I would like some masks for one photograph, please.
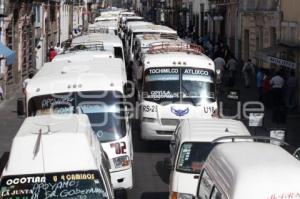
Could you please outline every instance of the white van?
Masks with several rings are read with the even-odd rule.
[[[49,114],[71,114],[78,113],[87,114],[90,120],[93,129],[104,150],[107,154],[112,166],[110,171],[111,173],[113,187],[128,189],[132,188],[132,165],[133,155],[131,126],[129,118],[129,110],[126,104],[126,92],[127,80],[123,62],[119,59],[110,58],[112,59],[100,59],[95,61],[71,62],[73,61],[50,62],[45,64],[43,68],[33,77],[26,87],[27,105],[27,110],[28,116],[33,116]]]
[[[140,104],[141,132],[141,138],[148,140],[170,140],[171,137],[179,120],[189,118],[210,118],[214,116],[217,111],[217,101],[216,97],[214,76],[215,72],[215,67],[213,61],[202,53],[200,47],[187,44],[176,45],[161,45],[149,49],[149,53],[145,55],[141,90],[138,96]]]
[[[201,172],[197,193],[197,199],[204,199],[208,198],[213,199],[275,199],[288,198],[295,199],[300,197],[300,162],[294,157],[282,148],[280,146],[266,143],[250,142],[237,142],[235,143],[230,143],[218,144],[210,153],[205,163]]]
[[[72,51],[83,50],[88,50],[93,51],[95,50],[110,51],[114,53],[114,57],[122,59],[125,64],[124,55],[123,44],[119,37],[115,36],[115,35],[99,33],[91,33],[89,34],[77,37],[72,40],[71,48],[68,50]]]
[[[71,115],[67,116],[49,115],[45,116],[30,117],[25,120],[15,137],[12,143],[9,159],[5,168],[2,173],[0,185],[0,198],[37,198],[35,199],[56,197],[57,199],[68,198],[95,198],[112,199],[114,198],[112,186],[110,181],[109,166],[108,159],[91,128],[87,115]]]
[[[212,143],[213,140],[225,136],[232,136],[236,135],[245,136],[250,136],[250,133],[243,123],[237,120],[225,119],[187,119],[180,122],[171,138],[170,147],[170,163],[171,169],[169,189],[170,194],[169,199],[178,198],[194,198],[196,192],[199,179],[199,174],[208,154],[216,144]]]

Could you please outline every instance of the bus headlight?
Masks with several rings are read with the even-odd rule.
[[[178,199],[193,199],[193,195],[189,194],[182,193],[178,193],[177,198]]]
[[[156,118],[152,118],[144,117],[142,118],[142,122],[155,123],[157,121]]]
[[[113,163],[114,161],[115,168],[119,168],[126,167],[130,165],[130,160],[129,156],[125,155],[126,156],[122,156],[114,158],[113,159]]]
[[[191,194],[182,193],[172,192],[171,199],[193,199],[193,195]]]

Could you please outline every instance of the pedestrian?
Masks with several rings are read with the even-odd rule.
[[[263,99],[263,84],[264,76],[264,72],[262,68],[259,68],[257,73],[256,76],[256,84],[258,91],[259,97],[259,101],[261,101],[262,103]]]
[[[282,105],[283,103],[283,89],[285,81],[284,80],[282,77],[280,72],[276,72],[275,76],[271,78],[270,83],[272,95],[273,107],[277,107]]]
[[[3,100],[4,98],[4,93],[2,87],[0,85],[0,100]]]
[[[221,84],[222,83],[222,79],[224,68],[226,64],[224,59],[220,56],[217,56],[216,60],[215,58],[214,60],[215,68],[217,76],[216,81],[217,84]]]
[[[242,70],[245,82],[245,87],[248,88],[249,88],[251,84],[251,80],[255,73],[254,65],[253,64],[251,60],[252,59],[248,59],[248,60],[244,65]]]
[[[23,81],[22,88],[23,93],[26,97],[26,88],[28,84],[32,78],[33,77],[33,73],[29,73],[28,78],[27,78]]]
[[[269,108],[271,107],[270,104],[271,106],[270,99],[270,73],[267,69],[264,74],[263,85],[263,100],[265,107]]]
[[[286,84],[286,89],[287,89],[286,91],[287,103],[286,103],[288,108],[292,108],[291,109],[295,107],[296,105],[296,97],[295,93],[296,95],[297,80],[295,76],[295,72],[296,71],[292,70],[289,77],[288,78]]]
[[[276,72],[275,76],[271,78],[270,83],[271,88],[272,106],[272,122],[277,123],[275,124],[285,123],[286,121],[286,109],[283,102],[283,89],[285,82],[282,76],[280,71]]]
[[[55,47],[50,47],[49,54],[49,58],[48,56],[50,63],[52,61],[57,54],[54,48]]]
[[[230,87],[234,87],[235,83],[235,79],[237,67],[237,62],[234,57],[235,56],[231,56],[231,57],[228,62],[227,65],[228,70],[229,74],[229,78],[228,85]]]
[[[61,54],[63,52],[63,48],[61,48],[59,43],[57,43],[57,44],[54,48],[54,49],[56,52],[56,54]]]

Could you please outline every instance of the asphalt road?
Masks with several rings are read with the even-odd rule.
[[[164,166],[164,159],[169,156],[169,143],[164,141],[145,141],[141,140],[140,136],[139,125],[139,120],[133,120],[133,133],[134,155],[134,166],[133,175],[134,185],[133,189],[128,192],[128,199],[168,199],[168,193],[169,171]]]

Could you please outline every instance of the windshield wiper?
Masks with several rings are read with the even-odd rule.
[[[190,92],[189,91],[184,85],[185,84],[181,84],[181,86],[184,90],[188,96],[189,96]],[[189,97],[190,100],[191,99],[192,104],[195,106],[196,106],[196,103],[193,97]],[[181,101],[183,101],[183,94],[182,92],[180,97]]]

